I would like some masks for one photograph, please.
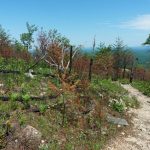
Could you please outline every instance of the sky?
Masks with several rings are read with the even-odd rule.
[[[6,29],[13,38],[19,39],[21,33],[26,32],[26,22],[37,25],[40,29],[42,27],[46,30],[52,29],[56,29],[63,35],[70,39],[71,43],[77,45],[83,45],[86,47],[92,46],[94,36],[96,36],[96,42],[97,46],[101,41],[107,44],[112,44],[116,42],[116,38],[120,37],[128,46],[140,46],[146,39],[150,33],[150,0],[0,0],[0,23],[4,29]]]

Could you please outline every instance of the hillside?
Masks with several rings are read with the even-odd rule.
[[[94,76],[91,82],[79,78],[75,73],[70,76],[63,74],[59,79],[53,70],[51,70],[55,77],[45,77],[41,74],[35,76],[31,78],[25,73],[18,74],[1,74],[0,89],[0,113],[1,117],[0,122],[0,149],[9,150],[22,150],[20,149],[29,150],[63,150],[80,149],[78,150],[87,149],[98,150],[102,148],[108,140],[119,132],[130,127],[128,124],[130,120],[126,112],[131,107],[138,107],[138,101],[133,97],[128,97],[128,92],[121,87],[117,82],[115,83],[110,80],[102,79],[97,76]],[[119,117],[121,124],[117,121]],[[40,68],[39,66],[35,71]],[[23,69],[23,66],[19,67]],[[41,71],[44,71],[44,67]]]
[[[43,30],[39,30],[36,25],[31,25],[26,23],[27,33],[22,33],[20,41],[16,41],[12,40],[4,29],[0,27],[1,32],[0,37],[0,110],[0,149],[5,150],[98,150],[103,149],[107,142],[120,134],[126,135],[131,130],[133,126],[131,122],[133,116],[127,112],[132,108],[137,109],[140,105],[136,97],[130,96],[128,91],[123,88],[120,82],[137,83],[133,85],[143,91],[143,93],[148,95],[149,91],[149,84],[146,80],[150,80],[150,72],[144,68],[135,68],[136,60],[132,53],[122,49],[125,47],[120,39],[117,39],[113,48],[109,46],[103,45],[100,52],[93,55],[91,49],[85,49],[84,52],[88,52],[87,55],[82,55],[80,46],[73,46],[70,40],[55,29]],[[134,51],[139,58],[139,62],[145,64],[147,51],[140,48],[135,48]],[[33,44],[37,51],[31,56],[30,50],[33,48]],[[145,80],[141,86],[134,80]],[[39,33],[35,38],[33,32]],[[38,44],[33,42],[38,40]]]

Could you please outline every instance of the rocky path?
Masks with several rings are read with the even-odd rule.
[[[136,89],[134,88],[130,85],[122,85],[129,93],[131,96],[135,96],[138,100],[140,103],[140,108],[138,109],[132,109],[128,112],[136,115],[134,116],[132,121],[133,125],[134,125],[132,133],[129,133],[129,135],[125,137],[119,137],[116,139],[110,142],[109,146],[104,150],[150,150],[150,97],[147,97],[145,96],[140,92]]]

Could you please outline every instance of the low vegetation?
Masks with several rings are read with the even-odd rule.
[[[94,54],[84,54],[80,46],[72,46],[67,38],[63,36],[56,30],[43,31],[43,27],[40,31],[35,25],[29,25],[27,22],[27,33],[22,33],[20,41],[12,41],[3,28],[0,26],[1,38],[3,42],[0,46],[0,132],[0,149],[5,148],[10,149],[6,146],[13,145],[16,141],[26,150],[28,146],[24,143],[19,142],[20,134],[23,129],[29,125],[33,127],[42,134],[43,142],[40,143],[39,148],[41,150],[56,150],[62,149],[66,150],[77,149],[87,149],[98,150],[102,148],[109,138],[117,134],[118,130],[118,126],[108,122],[107,117],[108,115],[126,119],[130,122],[130,119],[127,112],[129,108],[138,108],[139,104],[135,97],[129,97],[127,91],[122,88],[119,82],[126,83],[130,82],[134,71],[138,79],[148,79],[147,75],[148,73],[135,65],[137,60],[129,49],[123,43],[120,39],[117,39],[116,44],[107,46],[104,44],[100,44],[96,49],[94,40],[93,47]],[[143,91],[143,93],[148,95],[149,88],[149,84],[143,81],[132,82],[132,85]],[[31,55],[30,51],[33,47],[34,40],[33,35],[37,30],[39,31],[36,48]],[[126,127],[120,126],[119,131],[124,129]],[[38,146],[37,143],[32,146]],[[116,81],[121,78],[120,82]],[[136,73],[140,70],[140,74]],[[19,147],[14,149],[19,150]]]
[[[48,97],[43,100],[32,100],[29,94],[36,94],[36,91],[32,91],[32,93],[30,93],[33,87],[35,89],[37,85],[36,82],[30,86],[25,87],[20,85],[18,88],[18,92],[14,89],[15,92],[11,91],[12,93],[7,101],[0,101],[0,110],[1,116],[0,123],[1,121],[0,130],[0,144],[1,148],[5,146],[7,141],[6,138],[6,134],[13,134],[13,129],[12,125],[15,123],[19,125],[22,128],[27,125],[31,125],[37,129],[41,132],[46,143],[45,143],[39,147],[40,150],[57,149],[72,149],[76,148],[80,149],[84,149],[88,148],[96,150],[101,149],[106,141],[111,137],[109,136],[116,134],[117,130],[117,126],[111,124],[106,121],[107,114],[114,114],[119,117],[126,117],[126,110],[130,107],[136,107],[136,99],[127,97],[128,93],[117,83],[114,83],[110,80],[106,80],[95,76],[91,82],[84,80],[80,80],[73,76],[62,81],[61,84],[56,81],[56,79],[47,79],[45,83],[42,78],[36,76],[34,81],[39,80],[37,81],[43,80],[42,84],[46,84],[49,89],[45,89],[46,95],[53,93],[57,95],[57,91],[62,93],[54,99],[49,99]],[[26,83],[26,79],[29,83],[29,79],[24,78],[24,84]]]
[[[150,82],[148,81],[139,81],[137,80],[133,82],[132,85],[132,86],[136,88],[140,91],[145,95],[150,96]]]

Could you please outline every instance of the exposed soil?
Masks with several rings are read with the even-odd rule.
[[[138,109],[131,109],[128,111],[129,115],[134,115],[134,116],[131,121],[133,125],[133,129],[126,135],[120,136],[115,139],[112,139],[105,149],[106,150],[150,150],[150,97],[145,96],[140,92],[136,89],[134,88],[130,85],[122,85],[124,89],[126,89],[129,93],[131,96],[135,96],[140,103],[140,108]]]

